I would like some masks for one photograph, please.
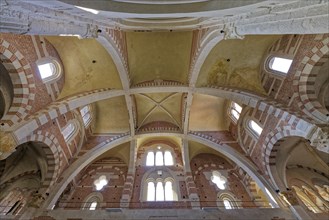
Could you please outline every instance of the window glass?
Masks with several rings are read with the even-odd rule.
[[[156,153],[155,164],[157,166],[163,166],[163,153],[161,151],[157,151]]]
[[[275,57],[271,59],[270,64],[270,68],[273,70],[278,71],[283,73],[287,73],[289,71],[292,61],[291,59],[279,58],[280,57]]]
[[[234,108],[233,110],[232,108],[231,113],[236,120],[238,120],[240,116],[240,115]]]
[[[101,190],[104,186],[108,184],[108,181],[105,175],[100,176],[98,179],[97,178],[94,182],[95,187],[96,185],[96,190]]]
[[[225,188],[226,178],[222,176],[219,172],[215,171],[214,170],[211,177],[211,181],[216,184],[219,189],[224,190],[226,187]]]
[[[260,136],[260,133],[261,135],[263,129],[254,121],[252,120],[250,120],[249,124],[251,129],[259,136]]]
[[[239,119],[241,111],[242,111],[242,107],[236,103],[235,102],[231,102],[230,113],[231,111],[231,117],[232,115],[236,122]]]
[[[223,201],[225,208],[226,209],[232,209],[232,207],[229,200],[225,199]]]
[[[90,113],[88,113],[83,116],[83,121],[85,125],[89,122],[90,117]]]
[[[95,210],[97,206],[97,202],[95,201],[93,202],[92,202],[89,208],[89,210]]]
[[[54,75],[55,75],[56,71],[56,68],[54,64],[52,63],[46,63],[44,64],[38,65],[38,67],[40,74],[41,78],[44,79],[48,78]]]
[[[172,155],[170,151],[165,151],[164,156],[164,162],[166,166],[172,166],[173,164],[173,159]]]
[[[154,152],[148,152],[146,159],[146,166],[154,166]]]
[[[242,109],[242,107],[236,103],[233,102],[233,106],[235,110],[239,113],[241,113]]]
[[[158,182],[156,186],[156,201],[164,201],[164,191],[163,184],[162,182]]]
[[[167,181],[165,184],[165,200],[168,201],[173,201],[173,192],[172,183],[171,181]]]
[[[155,201],[155,186],[153,182],[148,182],[147,191],[147,201]]]
[[[63,136],[65,140],[68,140],[71,136],[73,133],[75,129],[75,127],[73,123],[69,123],[62,131]]]

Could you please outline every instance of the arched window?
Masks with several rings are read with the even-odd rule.
[[[227,181],[225,177],[221,175],[218,171],[213,171],[212,173],[211,180],[212,182],[216,184],[216,185],[219,189],[223,190],[227,187],[225,185]]]
[[[174,165],[174,160],[172,154],[169,150],[167,150],[164,152],[160,150],[156,150],[156,151],[155,155],[153,151],[151,151],[147,152],[146,157],[146,166],[170,166]]]
[[[91,118],[90,109],[88,105],[86,106],[84,106],[80,111],[81,115],[83,119],[84,125],[87,126],[90,121]]]
[[[161,182],[157,182],[156,189],[156,201],[164,201],[164,190],[163,183]]]
[[[230,201],[227,199],[223,199],[223,201],[225,209],[232,209],[232,207]]]
[[[228,209],[237,209],[241,207],[241,205],[239,201],[237,201],[234,195],[228,192],[225,192],[218,195],[217,199],[218,197],[217,203],[218,207]]]
[[[148,182],[147,189],[147,201],[155,201],[155,187],[154,182]]]
[[[165,151],[164,156],[164,162],[165,166],[172,166],[173,164],[173,159],[172,155],[170,151]]]
[[[97,206],[97,202],[95,201],[93,202],[92,202],[89,208],[89,210],[95,210]]]
[[[154,166],[154,158],[155,160],[154,156],[154,152],[149,152],[147,153],[146,162],[146,166]]]
[[[291,59],[287,59],[278,57],[272,57],[269,63],[269,68],[275,71],[277,71],[285,74],[288,73],[289,70],[292,63],[292,61]]]
[[[155,165],[158,166],[163,166],[164,165],[163,156],[163,152],[159,151],[157,151],[155,157]]]
[[[263,129],[262,128],[262,127],[258,125],[255,121],[251,120],[249,120],[248,125],[251,130],[257,137],[261,135],[259,134],[261,134]]]
[[[65,140],[67,141],[72,137],[76,130],[76,126],[75,123],[71,122],[62,130],[62,134]]]
[[[173,201],[174,197],[173,199],[173,189],[172,182],[170,181],[166,181],[165,184],[165,200],[168,201]]]
[[[231,102],[230,111],[229,113],[232,119],[236,122],[239,118],[242,111],[242,107],[236,103],[235,102]]]
[[[104,186],[108,184],[108,181],[105,175],[100,176],[98,179],[97,178],[94,182],[94,184],[96,188],[96,190],[101,190]]]
[[[171,180],[167,180],[166,178],[165,182],[163,179],[157,179],[156,183],[153,181],[152,180],[147,182],[147,191],[146,200],[149,201],[174,201],[176,197],[174,195],[173,185],[173,181]]]
[[[61,72],[61,69],[59,63],[55,60],[51,58],[47,57],[41,59],[36,62],[40,76],[43,82],[47,82],[52,81],[56,79],[60,76]]]

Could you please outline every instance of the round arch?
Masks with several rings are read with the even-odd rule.
[[[7,112],[1,119],[1,128],[5,130],[9,128],[15,124],[21,122],[28,113],[32,108],[32,104],[34,100],[36,90],[35,85],[34,78],[31,67],[20,51],[19,51],[8,42],[4,39],[0,39],[0,51],[4,51],[0,53],[0,59],[5,68],[8,70],[14,89],[15,87],[12,103]]]
[[[118,135],[117,139],[104,141],[96,146],[88,152],[84,154],[81,158],[76,161],[63,173],[63,177],[61,181],[53,188],[52,192],[44,204],[44,208],[49,209],[55,204],[59,197],[66,187],[81,170],[88,165],[95,159],[102,154],[111,149],[119,145],[132,140],[140,137],[165,136],[177,136],[188,140],[197,142],[205,145],[219,152],[230,159],[247,172],[257,183],[264,192],[267,188],[275,198],[279,198],[274,194],[274,190],[264,177],[263,177],[257,172],[258,168],[251,162],[245,157],[235,150],[229,146],[225,144],[216,143],[201,137],[191,134],[184,136],[183,134],[169,133],[153,133],[151,134],[145,134],[137,135],[133,137],[128,134],[126,134],[120,137]],[[275,201],[269,196],[267,196],[269,200],[274,207],[279,207],[276,201]]]

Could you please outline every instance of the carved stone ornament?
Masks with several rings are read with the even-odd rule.
[[[0,160],[6,159],[11,153],[15,151],[16,144],[15,140],[11,134],[9,133],[1,132],[0,130]]]
[[[230,39],[244,39],[244,36],[237,33],[235,25],[231,23],[232,24],[229,24],[225,25],[223,32],[224,30],[224,38],[225,40]]]
[[[326,128],[317,128],[311,137],[310,142],[311,140],[311,146],[313,146],[319,150],[320,151],[322,151],[326,153],[329,153],[329,127],[324,127]]]
[[[282,198],[283,196],[283,200],[288,203],[289,206],[299,205],[298,199],[297,198],[294,192],[292,191],[283,191],[285,192],[281,192],[280,195]]]

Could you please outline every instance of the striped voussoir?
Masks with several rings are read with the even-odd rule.
[[[317,77],[317,71],[313,71],[314,69],[322,66],[326,62],[329,57],[329,37],[325,35],[322,41],[312,49],[310,53],[306,54],[301,63],[295,75],[293,85],[298,85],[294,92],[294,96],[299,97],[298,101],[298,105],[304,113],[316,119],[321,122],[328,122],[329,120],[328,111],[320,103],[317,95],[316,94],[315,82]]]
[[[37,131],[36,133],[32,135],[27,138],[27,141],[35,141],[44,143],[46,145],[42,145],[43,150],[46,156],[46,159],[48,167],[46,176],[39,191],[43,192],[44,193],[48,193],[50,190],[50,186],[52,186],[56,181],[56,180],[59,176],[63,161],[61,159],[63,153],[56,137],[48,132],[41,131]]]
[[[20,122],[27,116],[29,112],[32,108],[33,100],[34,102],[36,88],[35,85],[33,73],[30,65],[20,52],[8,42],[0,38],[0,59],[2,63],[9,73],[14,89],[14,95],[13,102],[7,113],[3,117],[1,121],[1,127],[5,130],[16,124]]]

